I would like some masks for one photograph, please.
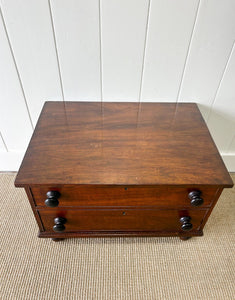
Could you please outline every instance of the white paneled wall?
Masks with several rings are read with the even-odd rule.
[[[161,0],[157,1],[152,1],[151,6],[148,30],[146,44],[146,50],[144,64],[142,92],[141,99],[145,101],[164,101],[168,102],[177,101],[178,93],[187,55],[188,48],[190,43],[193,30],[198,9],[199,1],[197,0],[181,0],[177,1],[167,0]]]
[[[104,101],[138,101],[140,88],[143,63],[143,59],[145,46],[145,40],[147,23],[149,12],[149,0],[136,0],[101,0],[101,46],[102,64],[103,98]]]
[[[9,152],[19,150],[24,151],[32,133],[32,126],[28,111],[26,100],[19,74],[8,38],[5,26],[0,18],[0,107],[1,111],[0,116],[0,132]]]
[[[203,115],[207,119],[209,110],[214,100],[218,88],[227,64],[235,38],[235,0],[229,0],[221,1],[217,0],[202,0],[199,5],[199,10],[192,38],[184,73],[182,84],[179,95],[179,101],[189,102],[191,98],[194,101],[200,102]]]
[[[4,144],[2,136],[0,134],[0,152],[4,152],[7,151],[6,146]]]
[[[60,67],[62,87],[64,94],[64,98],[66,101],[81,100],[89,100],[91,101],[100,100],[101,96],[100,59],[100,41],[99,28],[100,24],[99,9],[99,0],[51,0],[51,4],[50,7],[58,55],[58,60]]]
[[[17,170],[34,128],[43,104],[46,100],[67,101],[71,100],[118,101],[197,102],[219,149],[229,170],[235,171],[235,0],[104,0],[0,0],[1,11],[0,24],[0,170]]]
[[[228,153],[231,144],[234,138],[235,128],[235,44],[233,44],[233,49],[227,62],[223,76],[217,91],[207,120],[208,126],[220,150],[224,152],[224,153]]]
[[[18,70],[24,92],[33,124],[35,125],[40,111],[44,102],[49,98],[52,100],[62,100],[57,61],[53,37],[50,14],[47,0],[16,0],[1,0],[1,5],[3,17],[5,22],[9,40],[12,48],[14,57]],[[12,85],[9,80],[8,88]]]

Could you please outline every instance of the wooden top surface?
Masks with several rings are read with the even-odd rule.
[[[232,186],[233,184],[196,104],[192,103],[165,103],[81,102],[46,102],[44,106],[37,125],[17,176],[15,185],[20,186],[36,184],[75,184],[152,185],[179,185],[192,184]]]

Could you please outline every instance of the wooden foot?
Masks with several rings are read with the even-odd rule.
[[[181,236],[180,239],[185,241],[186,240],[190,239],[192,237],[190,236]]]
[[[64,238],[52,238],[52,241],[57,242],[64,240]]]

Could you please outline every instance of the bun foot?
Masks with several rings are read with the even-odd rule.
[[[52,238],[52,241],[57,242],[64,240],[64,238]]]
[[[185,241],[186,240],[190,239],[192,237],[190,236],[186,237],[188,236],[181,236],[180,239]]]

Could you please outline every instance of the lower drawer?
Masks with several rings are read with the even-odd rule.
[[[148,209],[130,209],[124,209],[75,209],[71,210],[55,209],[51,210],[44,209],[38,210],[46,232],[54,232],[53,226],[58,225],[59,232],[90,231],[172,231],[184,231],[182,228],[183,224],[181,217],[191,217],[186,223],[191,223],[193,227],[189,230],[199,230],[202,222],[207,212],[207,209],[187,210],[163,210],[146,208]]]

